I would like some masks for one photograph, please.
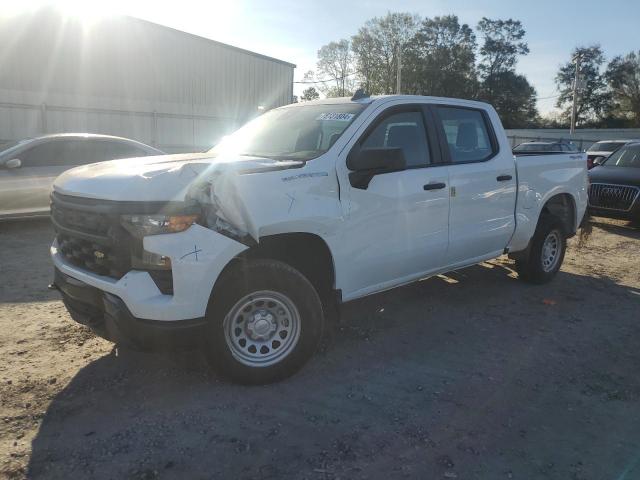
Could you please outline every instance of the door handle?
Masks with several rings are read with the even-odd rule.
[[[512,179],[512,176],[510,175],[501,175],[497,177],[497,181],[501,182],[504,181],[508,181]]]
[[[429,183],[423,186],[424,191],[425,190],[435,190],[444,189],[446,186],[446,184],[441,182],[435,182],[433,183]]]

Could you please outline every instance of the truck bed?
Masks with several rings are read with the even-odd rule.
[[[509,246],[509,251],[519,251],[525,249],[533,235],[541,209],[548,200],[556,195],[569,194],[577,199],[575,209],[574,230],[578,226],[586,209],[588,197],[587,188],[587,158],[585,153],[574,153],[548,152],[532,153],[528,152],[524,154],[514,155],[518,184],[517,196],[515,209],[516,229]]]

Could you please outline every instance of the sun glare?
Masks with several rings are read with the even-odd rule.
[[[118,13],[113,5],[98,1],[92,0],[57,0],[53,1],[37,0],[25,0],[19,1],[2,0],[0,3],[0,11],[3,15],[10,16],[36,10],[43,7],[53,7],[58,9],[67,16],[78,18],[89,23],[103,17]]]

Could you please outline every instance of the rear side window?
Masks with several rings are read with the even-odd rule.
[[[497,152],[497,148],[491,140],[490,132],[485,115],[479,110],[455,107],[443,107],[437,106],[435,110],[448,144],[452,163],[462,163],[482,161],[489,159]]]
[[[100,151],[95,148],[95,142],[87,139],[76,139],[74,140],[69,140],[64,142],[64,157],[65,165],[85,165],[103,160]]]
[[[370,133],[362,144],[362,148],[366,149],[383,148],[402,148],[405,156],[407,167],[424,167],[431,163],[423,118],[421,112],[400,112],[388,116],[381,121]]]

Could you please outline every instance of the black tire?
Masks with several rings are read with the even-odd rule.
[[[248,260],[239,262],[224,274],[212,295],[207,314],[206,353],[213,368],[222,376],[236,383],[249,384],[266,384],[286,378],[298,371],[316,351],[323,334],[324,320],[320,297],[309,280],[298,271],[285,263],[274,260]],[[260,359],[248,360],[242,356],[254,358],[261,356],[263,347],[267,355],[284,355],[267,361],[263,366]],[[272,332],[256,332],[258,321],[262,321],[262,325],[275,328]],[[251,304],[250,314],[244,314],[248,310],[239,308],[247,303]],[[285,328],[290,328],[288,337],[280,338]],[[274,298],[275,303],[261,300],[265,296]],[[257,339],[251,335],[261,334],[271,337]],[[293,324],[297,325],[294,333]],[[282,353],[277,351],[282,346]],[[240,346],[244,338],[245,344]]]
[[[516,258],[516,271],[518,272],[519,278],[530,283],[539,284],[543,284],[552,280],[560,269],[563,261],[566,249],[566,234],[562,223],[557,217],[547,214],[543,214],[540,218],[534,234],[528,254],[525,258]],[[551,268],[545,266],[543,255],[543,249],[545,242],[552,234],[557,236],[557,255]]]

